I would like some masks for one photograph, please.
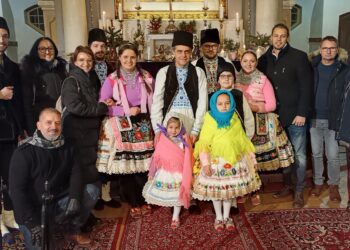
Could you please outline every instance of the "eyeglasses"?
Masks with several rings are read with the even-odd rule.
[[[332,51],[333,52],[338,48],[336,47],[322,47],[321,50],[325,52],[328,51]]]
[[[51,53],[55,50],[54,49],[53,47],[39,47],[38,50],[40,53],[46,53],[47,52]]]
[[[206,50],[213,49],[217,49],[218,47],[218,45],[217,44],[211,45],[206,44],[208,45],[203,45],[203,46]]]
[[[222,79],[228,78],[226,79],[232,79],[233,77],[234,76],[230,74],[228,75],[222,74],[218,77]]]

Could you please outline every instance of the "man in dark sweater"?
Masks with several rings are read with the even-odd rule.
[[[77,155],[72,145],[64,140],[61,134],[61,115],[57,110],[50,108],[46,108],[40,114],[36,132],[16,149],[11,160],[10,167],[10,195],[13,202],[15,218],[24,237],[25,242],[27,249],[38,249],[41,245],[42,233],[40,228],[41,222],[41,210],[43,202],[43,193],[53,195],[47,207],[47,220],[49,227],[54,223],[62,223],[62,221],[69,221],[71,230],[72,239],[79,244],[90,244],[90,238],[80,233],[80,227],[86,222],[91,210],[94,206],[100,193],[97,187],[89,184],[84,187],[80,166],[77,161]]]
[[[284,183],[285,187],[274,195],[275,198],[285,197],[292,193],[292,170],[296,175],[296,181],[293,206],[295,208],[300,208],[304,206],[303,193],[307,159],[306,154],[306,129],[307,131],[306,120],[311,107],[312,87],[312,68],[305,53],[290,46],[287,40],[289,36],[289,30],[287,26],[283,24],[278,24],[273,27],[271,37],[272,45],[263,56],[259,57],[258,66],[259,70],[266,74],[274,88],[277,101],[277,111],[282,125],[286,131],[294,149],[295,155],[295,164],[283,170]]]
[[[321,194],[324,180],[323,175],[324,166],[323,159],[324,147],[326,152],[327,162],[327,170],[329,190],[329,195],[330,201],[336,202],[340,202],[341,198],[339,192],[338,187],[340,179],[340,164],[338,158],[338,143],[336,140],[335,135],[338,128],[337,120],[341,106],[341,101],[345,90],[346,80],[346,76],[349,71],[349,67],[338,59],[338,43],[336,38],[332,36],[325,36],[320,43],[320,54],[313,59],[312,63],[314,70],[314,92],[315,100],[311,123],[310,131],[313,162],[313,173],[314,187],[311,191],[311,195],[317,197]]]

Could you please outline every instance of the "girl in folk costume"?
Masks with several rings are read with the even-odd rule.
[[[142,191],[147,203],[155,204],[161,206],[169,206],[174,207],[171,228],[178,228],[180,224],[179,216],[181,209],[181,205],[188,209],[190,201],[190,195],[192,179],[192,168],[194,161],[191,142],[180,119],[180,114],[172,113],[169,119],[164,121],[165,127],[157,125],[161,132],[159,140],[156,146],[149,172],[149,180]]]
[[[279,122],[278,117],[273,111],[276,109],[276,101],[273,88],[270,82],[265,75],[256,69],[257,63],[257,57],[255,53],[251,51],[246,51],[242,56],[241,61],[242,69],[238,74],[235,88],[241,90],[248,101],[250,107],[255,114],[255,119],[256,131],[252,141],[256,149],[257,169],[263,171],[269,171],[290,166],[294,161],[294,155],[291,143],[290,143],[286,134]],[[260,204],[260,198],[258,194],[252,194],[252,202],[254,206]]]
[[[261,181],[255,170],[255,151],[254,146],[244,132],[242,125],[235,110],[236,106],[233,96],[229,90],[219,90],[213,94],[210,100],[210,111],[206,113],[203,126],[198,140],[195,146],[194,154],[196,161],[194,168],[195,178],[192,196],[197,199],[202,200],[209,200],[213,201],[214,208],[216,215],[214,226],[216,230],[221,231],[226,227],[227,230],[234,230],[235,226],[229,215],[232,202],[236,197],[245,195],[258,189],[261,185]]]
[[[110,174],[119,174],[118,178],[121,198],[131,205],[131,216],[137,217],[150,212],[150,206],[145,204],[144,198],[142,196],[142,189],[147,180],[147,170],[148,172],[151,157],[154,150],[153,143],[154,136],[151,125],[149,112],[152,103],[153,89],[153,78],[148,72],[137,67],[137,61],[138,52],[136,47],[132,44],[124,44],[119,49],[119,59],[116,71],[107,77],[101,89],[100,98],[101,101],[111,98],[115,101],[115,104],[109,108],[109,116],[105,118],[102,124],[100,134],[98,150],[97,168],[99,172]]]

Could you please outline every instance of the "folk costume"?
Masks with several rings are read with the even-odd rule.
[[[287,136],[278,119],[278,115],[272,112],[276,109],[276,102],[273,89],[271,84],[265,75],[258,70],[256,70],[250,74],[246,74],[242,71],[237,74],[237,83],[234,87],[242,91],[246,99],[257,101],[264,106],[265,113],[255,113],[255,121],[256,131],[252,141],[256,149],[256,159],[258,163],[257,168],[259,170],[266,171],[270,171],[290,166],[294,161],[294,155],[292,146]]]

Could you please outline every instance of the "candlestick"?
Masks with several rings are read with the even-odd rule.
[[[240,19],[239,14],[237,11],[235,15],[237,17],[235,19],[236,29],[239,28],[240,28]]]
[[[136,0],[136,7],[140,7],[140,0]]]
[[[206,29],[207,25],[207,12],[209,8],[208,7],[204,7],[202,8],[204,12],[203,17],[204,15],[204,26]]]
[[[220,40],[222,46],[223,44],[224,37],[223,30],[223,25],[224,19],[222,18],[223,19],[219,19],[220,25]]]
[[[124,40],[124,36],[123,27],[123,20],[121,19],[117,20],[119,21],[120,27],[120,28],[122,35],[123,40]]]
[[[203,3],[203,9],[206,8],[208,8],[208,0],[204,0]]]
[[[118,18],[119,20],[123,20],[123,14],[122,3],[119,3],[118,6]]]
[[[135,8],[137,12],[137,30],[141,30],[140,17],[140,10],[142,9],[140,5],[141,4],[137,5],[136,4]]]

